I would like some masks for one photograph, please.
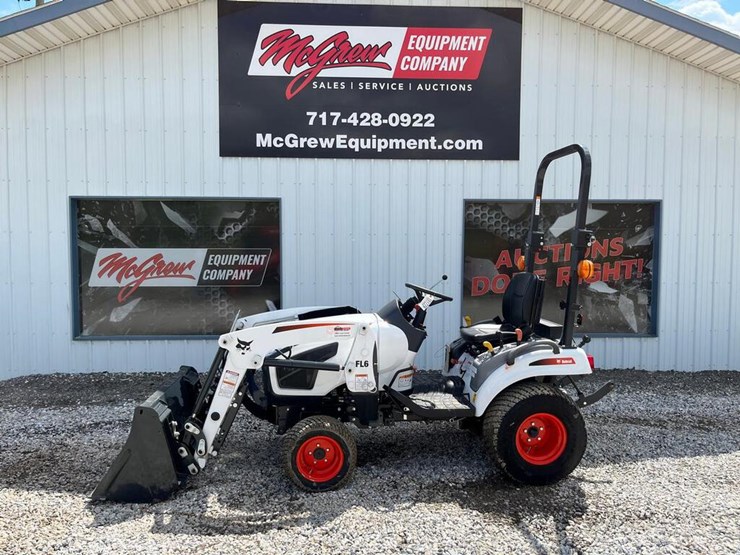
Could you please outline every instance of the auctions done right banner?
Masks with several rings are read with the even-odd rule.
[[[522,9],[514,8],[424,7],[271,3],[219,0],[218,24],[219,44],[220,156],[263,157],[451,159],[517,160],[519,156]]]
[[[583,323],[576,333],[606,333],[624,335],[654,335],[656,331],[656,281],[659,228],[659,203],[654,201],[634,202],[592,202],[587,213],[587,227],[594,232],[595,239],[585,255],[594,262],[595,272],[591,278],[580,283],[578,302],[582,307]],[[513,274],[517,272],[516,261],[524,252],[524,240],[529,228],[531,203],[515,201],[467,201],[465,208],[463,313],[477,322],[502,315],[502,299]],[[545,248],[535,256],[535,272],[546,280],[542,317],[562,324],[564,315],[559,303],[566,298],[571,259],[571,233],[575,224],[576,206],[574,202],[542,202],[541,228],[545,234]]]

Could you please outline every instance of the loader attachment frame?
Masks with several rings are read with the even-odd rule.
[[[93,493],[91,499],[143,503],[168,499],[191,475],[197,475],[206,465],[208,456],[216,456],[223,445],[236,416],[248,392],[249,380],[246,375],[266,365],[274,367],[287,365],[316,367],[315,363],[293,359],[284,360],[271,354],[299,344],[332,340],[345,346],[341,364],[322,364],[320,369],[330,370],[332,377],[324,386],[330,391],[344,381],[344,367],[351,358],[350,369],[376,369],[371,357],[376,343],[377,316],[358,314],[349,322],[329,317],[314,320],[309,323],[278,321],[230,332],[220,337],[218,350],[208,373],[201,376],[191,367],[181,367],[180,372],[170,384],[162,387],[135,410],[130,434],[122,450]],[[375,372],[366,372],[366,379],[372,378],[372,387],[376,387]]]

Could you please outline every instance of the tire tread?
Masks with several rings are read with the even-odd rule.
[[[513,475],[498,448],[498,439],[500,427],[507,413],[519,403],[536,396],[550,396],[564,399],[578,411],[577,407],[569,396],[553,385],[539,382],[526,382],[513,385],[501,393],[493,400],[483,416],[483,437],[486,450],[489,456],[507,477],[512,481],[521,483],[521,479]]]
[[[335,418],[322,415],[308,417],[300,421],[287,432],[283,439],[283,451],[282,455],[284,470],[294,483],[303,490],[312,492],[321,491],[329,491],[343,487],[352,479],[357,461],[357,450],[355,440],[347,427]],[[331,432],[341,438],[348,447],[349,463],[349,469],[339,482],[326,489],[309,487],[298,477],[293,469],[292,460],[294,446],[300,441],[302,436],[312,430]]]

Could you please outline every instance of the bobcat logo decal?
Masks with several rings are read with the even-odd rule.
[[[243,353],[251,350],[251,345],[253,341],[246,342],[238,339],[237,342],[237,349],[241,350],[242,352]]]

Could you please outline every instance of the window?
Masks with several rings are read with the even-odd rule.
[[[593,231],[596,239],[587,253],[595,266],[595,275],[579,288],[578,302],[582,305],[583,324],[575,333],[604,333],[624,335],[655,335],[655,330],[659,203],[654,201],[627,202],[594,202],[589,205],[587,227]],[[516,260],[523,252],[524,241],[529,228],[531,203],[518,201],[465,201],[463,313],[476,321],[490,319],[501,314],[501,301],[512,274],[516,272]],[[575,223],[575,202],[543,202],[541,228],[545,234],[545,249],[536,257],[535,272],[547,278],[542,317],[557,322],[564,321],[560,301],[565,299],[569,273],[571,232]]]
[[[238,311],[243,315],[267,311],[269,306],[280,307],[280,209],[278,200],[250,199],[213,200],[202,199],[72,198],[71,202],[75,312],[74,330],[76,338],[89,338],[173,336],[211,336],[227,332]]]

